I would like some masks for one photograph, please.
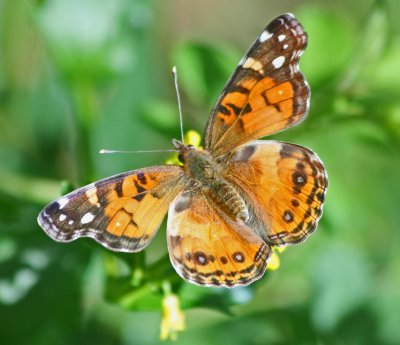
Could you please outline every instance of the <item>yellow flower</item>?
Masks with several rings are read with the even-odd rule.
[[[184,139],[185,144],[194,146],[200,148],[201,139],[201,135],[196,131],[194,130],[190,130],[185,134]]]
[[[275,270],[279,268],[280,266],[280,259],[278,253],[282,253],[286,248],[287,247],[273,247],[272,250],[272,252],[267,264],[267,269],[271,270]]]
[[[166,339],[177,340],[177,332],[185,330],[185,318],[183,313],[180,307],[180,303],[178,297],[174,294],[170,293],[170,294],[165,295],[162,301],[162,315],[160,335],[160,340],[168,340]]]
[[[200,144],[201,142],[201,136],[198,132],[193,130],[190,130],[185,133],[184,137],[184,141],[185,145],[190,145],[194,146],[198,148],[201,148]],[[173,155],[166,160],[166,164],[182,165],[178,158],[178,153],[174,153]]]

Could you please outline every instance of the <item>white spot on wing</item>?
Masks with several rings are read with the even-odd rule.
[[[89,212],[85,214],[81,219],[81,223],[84,224],[90,223],[94,218],[95,216],[91,213]]]
[[[206,263],[206,259],[203,255],[199,255],[198,258],[198,262],[199,260],[200,264],[205,264]]]
[[[290,213],[286,213],[285,212],[284,217],[286,221],[291,221],[292,219],[292,217]]]
[[[254,64],[255,60],[253,58],[249,57],[250,58],[247,58],[243,65],[243,68],[248,68],[252,66]]]
[[[244,260],[243,259],[243,256],[239,253],[238,252],[235,256],[235,260],[240,261]]]
[[[68,198],[64,197],[62,198],[61,198],[57,201],[59,205],[59,209],[61,209],[69,202]]]
[[[71,220],[67,223],[70,225],[71,225],[75,222],[72,220]]]
[[[283,49],[287,49],[288,48],[288,44],[284,44],[283,47]]]
[[[59,217],[59,221],[64,221],[66,219],[66,215],[65,214],[61,214]]]
[[[278,39],[281,43],[286,37],[286,35],[282,34],[278,36]]]
[[[244,62],[243,67],[244,68],[250,68],[258,72],[262,73],[262,66],[261,62],[258,61],[250,57]]]
[[[264,31],[263,31],[259,38],[259,40],[262,44],[264,42],[273,36],[274,35],[266,30]]]
[[[285,57],[284,56],[280,56],[276,58],[272,61],[273,66],[277,69],[281,67],[285,61]]]
[[[298,71],[298,69],[296,65],[289,64],[289,65],[291,76],[295,76],[293,75],[296,74]]]

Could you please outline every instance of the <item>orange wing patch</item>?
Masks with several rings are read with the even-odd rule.
[[[302,99],[307,99],[308,89],[299,87],[302,83],[300,77],[279,84],[275,83],[273,79],[266,77],[257,83],[246,98],[243,94],[239,97],[237,92],[233,92],[226,95],[227,101],[223,99],[221,105],[223,110],[217,114],[217,117],[223,120],[225,129],[217,141],[212,148],[212,152],[216,156],[229,151],[240,145],[248,141],[274,133],[298,123],[305,115],[306,104]]]
[[[246,111],[245,107],[248,101],[248,90],[252,89],[256,85],[258,81],[257,79],[250,79],[246,80],[243,80],[241,84],[236,88],[231,90],[224,98],[219,106],[218,112],[216,115],[219,120],[223,122],[224,127],[228,128],[230,126],[235,122],[242,111]]]
[[[276,85],[272,87],[266,87],[265,90],[266,90],[262,95],[267,98],[266,99],[268,105],[269,104],[273,105],[281,103],[283,101],[293,98],[294,94],[293,86],[292,85],[289,81]]]
[[[253,213],[250,217],[252,223],[248,225],[264,235],[266,242],[276,245],[301,242],[316,229],[319,220],[322,214],[322,208],[327,187],[327,179],[325,169],[318,157],[310,150],[300,146],[272,141],[256,141],[240,148],[233,153],[228,163],[226,178],[235,184],[242,193],[242,197],[247,200]]]
[[[218,205],[214,204],[205,194],[187,191],[180,196],[171,204],[168,217],[167,235],[170,257],[174,267],[181,277],[195,284],[207,286],[221,286],[230,287],[249,284],[263,275],[266,267],[266,263],[271,251],[269,246],[241,221],[235,221],[219,209]]]

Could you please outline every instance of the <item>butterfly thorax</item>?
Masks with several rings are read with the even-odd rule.
[[[237,218],[247,221],[249,217],[248,209],[243,199],[231,183],[225,180],[222,175],[223,169],[223,164],[215,160],[207,150],[199,149],[193,146],[187,146],[174,139],[173,144],[179,151],[179,160],[183,163],[183,167],[188,176],[192,179],[192,184],[190,188],[195,188],[206,195],[223,210]]]

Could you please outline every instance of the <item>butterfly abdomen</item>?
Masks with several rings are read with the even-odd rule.
[[[233,215],[235,219],[240,219],[244,221],[247,221],[249,217],[249,213],[246,205],[244,201],[240,195],[234,187],[230,183],[223,179],[219,177],[211,186],[211,193],[213,201],[217,203],[219,207],[225,211],[229,214]]]
[[[233,216],[234,219],[240,219],[244,221],[248,221],[249,215],[245,202],[235,188],[228,182],[220,176],[221,172],[221,167],[206,150],[200,150],[194,147],[182,145],[180,148],[184,164],[184,168],[193,180],[195,185],[201,186],[204,192],[209,195],[210,199],[222,210]]]

